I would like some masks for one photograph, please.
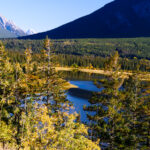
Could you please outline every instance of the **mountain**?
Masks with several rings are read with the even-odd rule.
[[[28,29],[30,30],[27,30],[26,34],[29,35],[35,34],[36,32],[32,29]]]
[[[16,37],[16,35],[12,33],[7,30],[4,29],[0,27],[0,38],[11,38]]]
[[[146,37],[150,36],[150,0],[116,0],[106,5],[105,6],[89,15],[83,17],[52,30],[46,32],[35,34],[31,36],[26,36],[21,38],[28,39],[44,39],[48,34],[49,38],[52,38],[58,39],[73,38],[113,38],[140,37]]]
[[[18,27],[11,21],[9,21],[4,17],[0,15],[0,38],[11,38],[20,36],[24,36],[27,35],[23,30]]]

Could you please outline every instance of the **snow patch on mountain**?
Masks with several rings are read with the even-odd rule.
[[[17,36],[23,36],[27,35],[23,30],[16,26],[14,22],[6,19],[4,16],[0,15],[0,28],[4,29],[10,32],[15,34]]]
[[[32,29],[28,29],[30,30],[27,30],[26,34],[29,35],[35,34],[36,32]]]

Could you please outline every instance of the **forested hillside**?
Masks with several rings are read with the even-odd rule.
[[[83,55],[89,55],[100,56],[104,57],[109,56],[113,51],[118,50],[119,53],[121,57],[134,58],[132,57],[143,58],[150,58],[150,50],[149,52],[150,46],[150,38],[126,38],[124,39],[80,39],[56,40],[52,40],[53,44],[53,49],[55,49],[55,52],[59,54],[64,54]],[[40,51],[43,47],[43,40],[13,40],[9,39],[11,40],[6,39],[8,40],[3,40],[3,42],[6,48],[6,50],[19,51],[24,51],[26,47],[31,47],[33,52],[35,53],[40,52]]]
[[[23,39],[44,39],[47,35],[51,38],[53,39],[82,38],[119,38],[140,37],[150,37],[150,19],[149,21],[150,15],[150,1],[148,0],[113,0],[112,2],[97,10],[91,14],[88,15],[80,18],[69,23],[67,23],[57,28],[45,32],[39,33],[30,36],[20,37]]]
[[[121,66],[123,70],[137,70],[137,66],[141,71],[150,71],[149,65],[150,63],[149,61],[150,57],[150,38],[134,38],[132,39],[93,39],[63,40],[52,40],[52,48],[54,51],[59,66],[69,66],[84,67],[88,67],[99,68],[104,69],[105,63],[107,63],[107,61],[109,57],[114,51],[118,51],[118,52],[120,56]],[[38,59],[38,53],[44,48],[43,45],[44,41],[42,40],[13,40],[9,39],[11,40],[3,40],[5,46],[11,59],[16,61],[23,62],[24,60],[23,51],[27,48],[31,48],[34,55],[33,56],[34,59]]]

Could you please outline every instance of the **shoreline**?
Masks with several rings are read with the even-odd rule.
[[[67,84],[65,86],[65,90],[68,90],[72,88],[78,88],[78,86],[72,84],[67,81]]]
[[[76,70],[87,73],[92,73],[96,74],[109,75],[111,74],[111,71],[107,71],[99,69],[93,69],[79,68],[64,67],[55,67],[56,71],[71,71]],[[141,79],[141,80],[145,80],[150,81],[150,74],[145,72],[141,72],[140,71],[139,76]],[[121,74],[122,72],[122,77],[124,78],[128,78],[128,76],[133,74],[133,72],[130,72],[122,71],[118,73]]]

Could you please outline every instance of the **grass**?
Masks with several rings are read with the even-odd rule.
[[[111,73],[111,71],[94,69],[79,68],[73,68],[69,67],[71,68],[67,67],[55,67],[56,71],[71,71],[79,69],[78,70],[78,71],[83,72],[90,73],[99,74],[106,75],[110,75]],[[150,81],[150,73],[144,72],[138,72],[138,75],[141,80],[145,80]],[[121,75],[122,77],[123,78],[127,78],[135,72],[129,71],[122,71],[118,73],[123,75]],[[71,84],[70,87],[72,86]]]

